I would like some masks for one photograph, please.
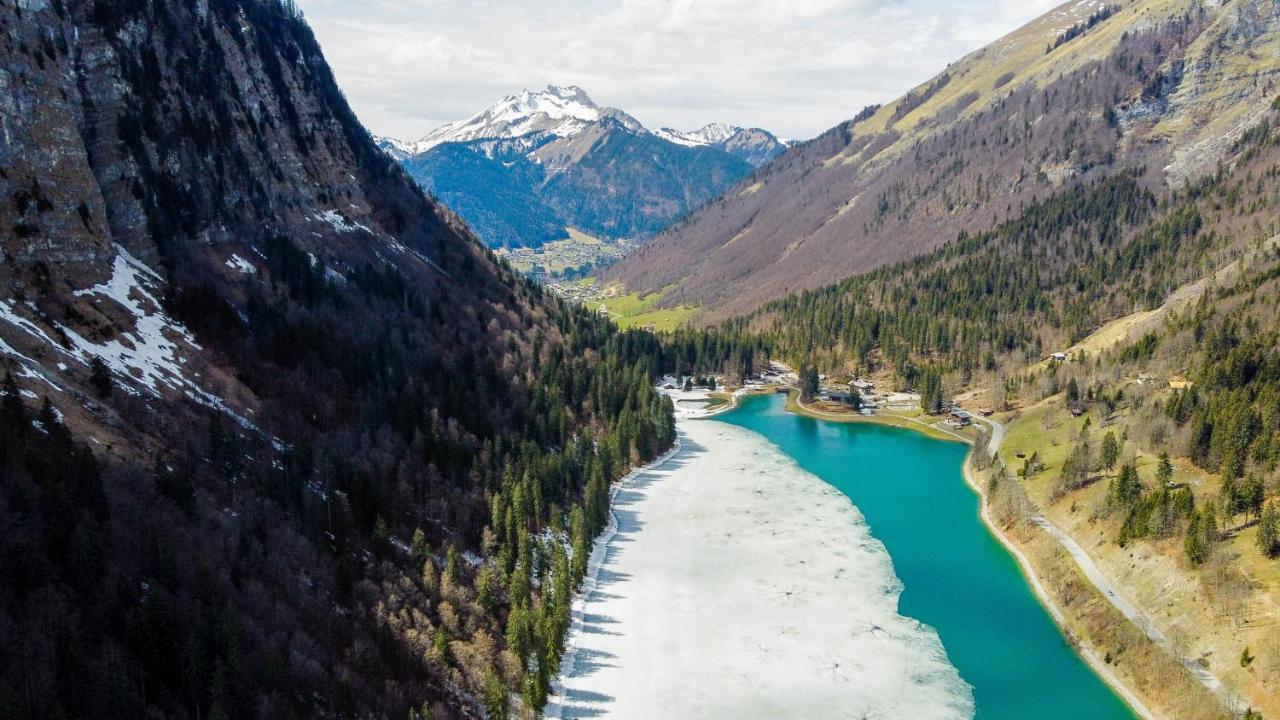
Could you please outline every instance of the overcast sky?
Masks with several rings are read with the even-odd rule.
[[[851,116],[867,104],[889,101],[945,68],[948,63],[988,43],[1059,4],[1057,0],[298,0],[354,109],[373,133],[414,140],[442,123],[467,117],[521,88],[540,89],[549,83],[580,85],[600,104],[623,108],[647,126],[690,130],[712,121],[763,127],[788,138],[809,138]]]

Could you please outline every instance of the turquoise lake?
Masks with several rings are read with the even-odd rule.
[[[712,420],[737,425],[763,435],[804,468],[842,491],[862,513],[873,535],[885,545],[903,587],[898,612],[935,628],[951,662],[974,691],[977,718],[983,720],[1132,719],[1135,715],[1070,647],[1046,610],[1040,605],[1014,559],[988,531],[979,517],[979,499],[964,482],[961,469],[968,447],[928,438],[918,433],[869,424],[827,423],[786,412],[784,396],[745,397],[740,407]]]

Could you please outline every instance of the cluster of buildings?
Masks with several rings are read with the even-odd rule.
[[[852,405],[856,405],[861,415],[873,415],[879,408],[879,403],[874,394],[874,383],[860,378],[854,380],[847,385],[848,389],[825,389],[820,392],[819,398],[824,400]]]

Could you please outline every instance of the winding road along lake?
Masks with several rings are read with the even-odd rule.
[[[872,535],[885,545],[902,588],[897,612],[935,628],[951,664],[972,688],[977,718],[984,720],[1045,720],[1057,718],[1088,718],[1098,720],[1133,718],[1134,714],[1074,652],[1032,592],[1013,557],[990,535],[979,517],[978,498],[963,481],[961,469],[967,449],[964,445],[933,440],[916,433],[867,424],[831,424],[786,412],[783,396],[746,397],[739,408],[708,421],[736,425],[766,437],[803,468],[843,492],[863,515]]]

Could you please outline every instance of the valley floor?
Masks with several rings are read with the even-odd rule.
[[[896,614],[894,593],[873,592],[856,603],[867,587],[891,587],[895,581],[890,560],[846,498],[800,468],[763,438],[740,428],[697,419],[734,406],[735,395],[674,392],[682,444],[669,457],[627,479],[617,489],[614,524],[593,553],[593,572],[576,607],[573,636],[548,717],[653,717],[674,714],[707,717],[742,717],[742,707],[757,708],[759,718],[797,713],[824,718],[847,706],[850,697],[870,698],[868,708],[927,717],[965,716],[964,686],[913,698],[911,706],[891,703],[893,678],[912,676],[905,668],[928,668],[932,690],[951,686],[937,681],[952,672],[932,631]],[[1187,624],[1199,620],[1174,594],[1165,606],[1131,572],[1144,560],[1117,551],[1074,510],[1039,495],[1013,497],[986,485],[987,474],[968,462],[965,477],[984,498],[984,521],[1019,559],[1030,583],[1083,656],[1144,716],[1156,718],[1224,718],[1223,696],[1237,697],[1238,683],[1220,684],[1221,661],[1191,665]],[[861,630],[902,622],[895,636],[912,638],[905,649],[892,650],[907,666],[852,669],[838,657],[886,656]],[[849,568],[849,558],[832,554],[832,548],[872,549],[848,577],[873,578],[848,588],[829,580],[836,566]],[[917,418],[876,416],[873,420],[936,435],[943,430]],[[1003,456],[1028,446],[1025,420],[1012,423]],[[824,419],[868,421],[872,418],[827,417],[817,408],[797,405],[794,396],[787,409]],[[823,666],[842,668],[834,685],[823,680]],[[796,561],[808,547],[825,547],[828,551]],[[1165,566],[1166,587],[1180,575]],[[1001,447],[994,436],[989,451]]]

